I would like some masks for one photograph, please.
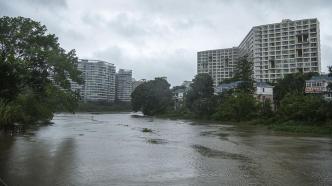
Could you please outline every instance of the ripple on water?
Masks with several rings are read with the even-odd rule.
[[[248,161],[249,159],[249,158],[243,155],[239,154],[232,153],[223,151],[221,151],[213,149],[200,145],[194,144],[196,145],[192,145],[193,150],[194,149],[202,155],[208,157],[215,158],[228,159],[237,160],[241,160]]]

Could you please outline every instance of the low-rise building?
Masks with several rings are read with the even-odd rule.
[[[80,92],[80,95],[83,102],[113,102],[115,99],[115,68],[114,64],[103,61],[97,60],[80,59],[78,62],[78,68],[82,73],[82,77],[84,81],[83,85],[78,85],[74,83],[72,85],[72,89]]]
[[[273,100],[273,88],[275,87],[267,83],[263,82],[257,82],[255,86],[256,87],[255,94],[256,97],[258,101],[264,102],[266,100],[270,100],[272,104]]]
[[[235,89],[239,87],[239,85],[244,81],[234,81],[236,82],[224,83],[220,84],[214,88],[214,93],[217,95],[229,90]]]
[[[271,102],[272,109],[273,107],[273,90],[274,86],[264,82],[256,82],[255,84],[254,82],[255,91],[254,95],[257,100],[261,102],[268,100]],[[216,95],[224,93],[226,91],[237,89],[243,82],[244,81],[235,81],[233,82],[227,83],[223,83],[215,87],[215,93]]]
[[[328,84],[331,83],[332,83],[332,76],[325,75],[322,75],[318,76],[313,76],[310,80],[306,80],[306,84],[305,91],[306,94],[312,94],[321,95],[327,100],[332,100],[332,91],[327,88]]]
[[[172,92],[173,94],[173,99],[177,101],[181,102],[185,99],[184,98],[186,92],[186,88],[181,86],[180,86],[176,88],[173,88]]]
[[[185,96],[188,91],[190,91],[191,87],[190,84],[191,86],[192,81],[185,81],[180,85],[182,86],[176,86],[172,88],[172,92],[173,96],[174,106],[175,110],[176,110],[182,107],[184,103],[185,99]]]

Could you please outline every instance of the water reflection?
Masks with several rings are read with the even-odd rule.
[[[298,136],[275,133],[257,128],[249,127],[240,127],[210,123],[203,125],[183,120],[166,120],[124,113],[120,114],[59,114],[52,121],[56,124],[29,131],[23,135],[13,137],[0,135],[0,177],[9,185],[161,185],[223,185],[332,185],[332,143],[331,138]],[[151,129],[152,132],[142,132],[143,128]]]

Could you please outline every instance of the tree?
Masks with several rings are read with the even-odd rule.
[[[215,119],[223,121],[240,121],[247,120],[251,119],[257,115],[258,108],[258,104],[255,98],[250,94],[246,92],[240,91],[239,92],[235,92],[231,94],[224,95],[222,99],[221,103],[217,109],[217,111],[213,116]]]
[[[280,101],[288,94],[302,95],[304,94],[305,84],[305,80],[307,80],[311,78],[313,76],[318,74],[316,73],[306,73],[304,74],[300,72],[298,73],[290,74],[286,75],[283,79],[279,79],[275,85],[273,90],[274,94],[274,100],[277,107],[277,109],[280,105]]]
[[[161,78],[155,78],[155,80],[150,80],[152,81],[145,82],[137,87],[131,95],[132,99],[132,106],[134,111],[142,111],[144,115],[150,115],[150,116],[163,113],[169,107],[172,102],[172,94],[170,90],[170,84],[165,80]]]
[[[194,97],[197,98],[208,98],[212,96],[214,92],[213,85],[213,81],[212,77],[208,74],[199,74],[194,77],[193,82],[190,86]]]
[[[241,57],[235,65],[234,76],[232,79],[232,81],[240,81],[242,82],[237,89],[246,92],[250,94],[253,94],[254,90],[254,86],[253,85],[254,81],[253,76],[253,62],[250,60],[248,60],[248,56],[243,56],[245,57]]]
[[[329,72],[328,76],[331,77],[332,75],[332,66],[328,66],[328,70]],[[331,93],[332,89],[332,83],[331,82],[329,83],[328,84],[327,88]]]
[[[260,105],[260,109],[259,113],[262,118],[269,118],[273,116],[273,111],[271,106],[272,104],[270,100],[268,99],[264,100]]]
[[[211,100],[212,97],[214,92],[213,85],[213,81],[210,75],[208,74],[199,74],[194,77],[192,85],[191,83],[191,88],[188,92],[185,99],[186,104],[185,102],[187,108],[193,113],[197,116],[203,117],[207,117],[213,113],[214,108],[214,104]]]
[[[326,114],[322,112],[322,106],[323,106],[325,102],[322,98],[323,97],[312,95],[294,94],[288,93],[281,101],[281,103],[277,113],[279,117],[283,120],[310,121],[323,121],[326,119],[324,115]]]
[[[47,120],[51,118],[56,110],[61,109],[72,111],[77,101],[77,94],[70,91],[70,80],[79,83],[83,82],[77,69],[77,59],[74,49],[67,53],[61,48],[57,37],[52,34],[48,34],[45,26],[28,18],[18,17],[9,17],[5,16],[0,18],[0,84],[1,88],[0,93],[0,99],[7,105],[17,105],[20,114],[13,122],[34,122],[38,120]]]

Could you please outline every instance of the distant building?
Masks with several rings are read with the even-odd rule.
[[[332,100],[332,91],[327,89],[328,84],[331,83],[332,83],[332,77],[330,77],[327,75],[322,75],[318,76],[313,76],[310,80],[306,80],[306,84],[305,91],[306,94],[313,94],[322,95],[325,99],[330,100]]]
[[[186,88],[181,86],[180,86],[176,88],[173,88],[172,92],[173,94],[173,98],[178,101],[183,101],[185,93],[186,93]]]
[[[115,67],[113,64],[103,61],[98,60],[94,60],[80,59],[78,62],[78,70],[82,71],[82,76],[84,81],[83,85],[72,84],[72,89],[79,91],[82,101],[87,102],[113,102],[115,99]]]
[[[258,101],[263,102],[267,100],[269,100],[273,105],[273,90],[274,86],[267,84],[269,83],[261,82],[257,82],[255,86],[256,90],[255,91],[255,97],[256,97]]]
[[[192,81],[183,81],[182,85],[180,86],[184,86],[186,88],[186,92],[190,90],[191,88]]]
[[[131,101],[132,85],[132,71],[130,70],[119,69],[119,70],[116,74],[116,100],[119,101],[127,102]]]
[[[162,76],[160,77],[155,77],[155,79],[162,79],[167,81],[167,77],[166,76]]]
[[[226,91],[232,90],[238,88],[241,83],[243,83],[243,81],[234,81],[236,82],[224,83],[220,84],[214,88],[214,93],[216,94],[220,94]]]
[[[207,73],[212,77],[214,85],[215,86],[219,85],[223,80],[228,79],[233,77],[234,68],[236,63],[238,60],[238,50],[237,46],[232,48],[220,49],[203,51],[199,51],[197,54],[197,72],[198,74]]]
[[[320,37],[320,28],[319,21],[315,18],[313,19],[291,20],[285,19],[278,23],[267,24],[253,27],[240,44],[239,49],[240,56],[247,55],[254,64],[254,77],[257,82],[274,82],[275,80],[283,78],[286,74],[295,73],[299,71],[308,72],[320,72],[321,64]]]
[[[173,99],[174,105],[174,109],[176,110],[182,107],[184,103],[186,94],[191,88],[190,86],[192,82],[190,81],[185,81],[180,85],[182,86],[176,86],[172,88]]]
[[[173,96],[172,98],[174,103],[174,109],[176,110],[180,109],[183,105],[184,103],[185,95],[188,89],[184,86],[176,86],[172,88],[172,92]]]
[[[255,81],[260,82],[273,82],[284,77],[285,75],[301,71],[306,72],[316,72],[320,73],[321,69],[320,33],[320,27],[318,19],[313,19],[293,20],[285,19],[278,23],[267,24],[253,27],[246,36],[238,47],[201,51],[197,52],[197,74],[207,73],[213,78],[214,86],[218,86],[221,81],[233,77],[234,73],[234,69],[240,57],[247,56],[249,60],[253,62],[253,72]]]

